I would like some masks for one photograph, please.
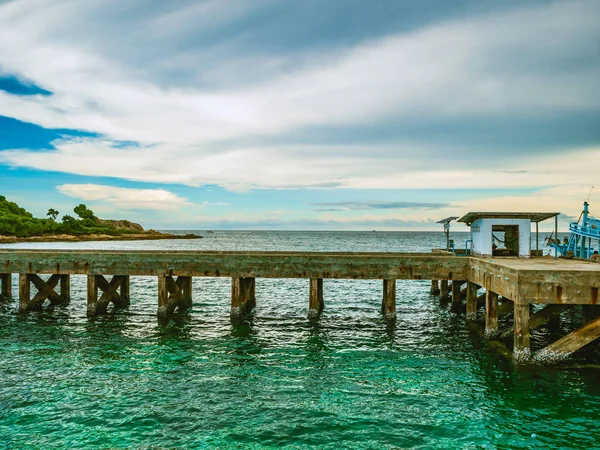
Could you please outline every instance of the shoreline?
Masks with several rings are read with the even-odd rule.
[[[204,237],[193,234],[187,234],[183,235],[162,233],[158,232],[151,233],[140,233],[119,235],[115,236],[103,234],[77,235],[53,235],[25,237],[5,236],[0,236],[0,244],[7,244],[33,242],[76,242],[99,241],[127,241],[150,240],[168,240],[172,239],[176,240],[187,239],[200,239]]]

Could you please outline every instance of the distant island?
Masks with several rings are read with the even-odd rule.
[[[64,215],[58,220],[60,212],[50,207],[47,214],[47,218],[37,218],[16,203],[8,201],[5,196],[0,196],[0,243],[33,242],[64,241],[136,240],[175,239],[190,239],[201,238],[201,236],[191,234],[179,235],[164,233],[153,230],[146,231],[141,225],[125,220],[105,220],[97,218],[92,210],[83,204],[76,206],[73,211],[77,217],[69,215]]]

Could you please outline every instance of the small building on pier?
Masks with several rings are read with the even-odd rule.
[[[543,213],[535,212],[469,212],[457,221],[470,225],[471,237],[471,254],[484,257],[499,256],[510,256],[528,258],[534,255],[541,256],[538,245],[539,239],[539,222],[558,216],[558,212],[547,212]],[[531,223],[536,223],[535,243],[535,252],[531,247]],[[558,226],[555,220],[555,228]]]

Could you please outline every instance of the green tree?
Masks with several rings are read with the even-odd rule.
[[[59,214],[59,211],[56,210],[52,208],[50,208],[47,213],[47,217],[48,216],[54,221],[55,221]]]
[[[93,212],[92,210],[88,209],[86,205],[82,204],[80,204],[74,208],[74,212],[82,219],[92,219],[92,220],[96,219],[96,217]]]

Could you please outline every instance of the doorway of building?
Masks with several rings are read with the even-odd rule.
[[[519,256],[519,229],[518,225],[492,225],[492,256]]]

